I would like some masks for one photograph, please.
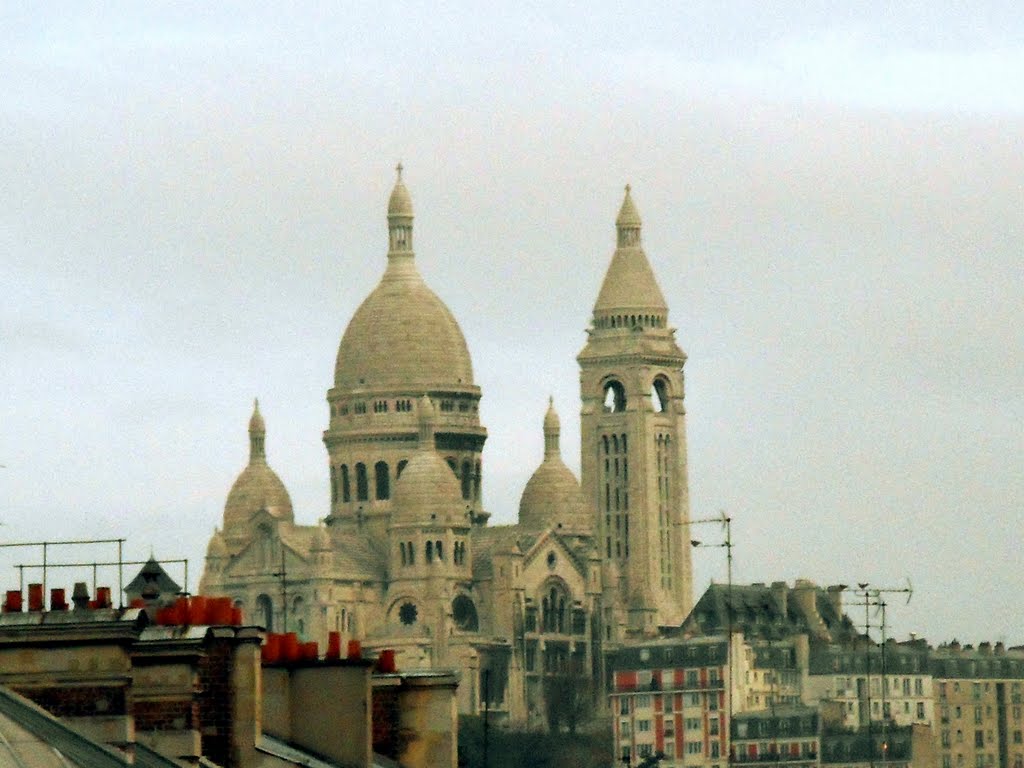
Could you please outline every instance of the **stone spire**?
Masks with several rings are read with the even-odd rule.
[[[618,248],[635,247],[640,247],[640,241],[641,219],[631,196],[631,187],[628,183],[625,187],[625,196],[616,221],[617,235],[617,244]]]
[[[597,328],[644,326],[664,327],[667,319],[667,305],[641,244],[641,219],[631,195],[631,187],[627,184],[623,202],[616,220],[617,246],[594,307],[594,321]]]
[[[250,463],[257,461],[265,461],[265,438],[266,430],[264,420],[259,410],[258,398],[254,400],[254,410],[249,423],[250,451]]]
[[[559,443],[560,433],[560,419],[553,405],[553,397],[549,397],[549,407],[545,415],[543,424],[544,442],[544,451],[545,459],[560,456],[560,447]]]
[[[400,162],[396,167],[397,176],[395,184],[389,199],[387,215],[389,234],[389,264],[394,264],[398,262],[412,262],[413,256],[412,223],[414,218],[411,197],[402,179],[403,166]]]

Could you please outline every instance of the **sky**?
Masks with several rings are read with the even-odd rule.
[[[1020,618],[1024,421],[1024,18],[1012,3],[718,2],[561,5],[545,3],[295,4],[286,14],[273,4],[82,3],[56,11],[8,2],[0,19],[0,543],[124,537],[127,559],[188,559],[193,587],[229,487],[248,459],[246,425],[256,396],[267,422],[267,457],[292,494],[297,521],[310,524],[329,512],[328,464],[322,438],[338,342],[352,313],[381,277],[386,259],[386,203],[399,159],[415,206],[417,262],[426,280],[450,307],[468,340],[486,428],[484,497],[494,522],[514,522],[522,489],[542,457],[541,423],[549,395],[561,413],[563,455],[579,470],[578,354],[614,243],[614,221],[627,181],[644,222],[644,243],[688,359],[685,365],[691,516],[732,516],[736,582],[810,580],[914,590],[889,596],[888,635],[1024,644]],[[695,594],[726,575],[720,549],[695,550]],[[19,565],[40,562],[39,547],[0,549],[0,572],[14,588]],[[50,563],[115,559],[116,546],[51,548]],[[52,585],[92,576],[65,568],[48,577]]]

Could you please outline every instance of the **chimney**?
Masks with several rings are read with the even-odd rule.
[[[771,592],[778,606],[779,613],[784,620],[788,617],[788,593],[789,589],[785,581],[777,581],[772,583],[771,588]]]
[[[816,603],[818,588],[814,583],[806,579],[797,579],[793,589],[793,596],[807,623],[810,632],[817,638],[830,641],[831,637],[817,609]]]
[[[826,590],[829,600],[832,607],[837,616],[842,616],[843,611],[842,600],[842,594],[846,587],[845,585],[840,584],[838,585],[829,585]]]
[[[85,582],[76,582],[74,588],[72,596],[72,601],[75,610],[84,610],[88,608],[90,600],[88,589]]]

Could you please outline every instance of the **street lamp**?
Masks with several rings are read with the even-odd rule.
[[[733,619],[732,578],[732,557],[731,518],[722,510],[719,516],[690,521],[689,525],[713,523],[719,523],[724,529],[724,539],[719,542],[705,542],[695,539],[689,540],[692,548],[722,548],[726,549],[727,569],[727,656],[728,688],[727,692],[728,720],[726,725],[727,739],[727,760],[730,764],[733,760],[731,731],[733,715],[733,655],[732,651]]]

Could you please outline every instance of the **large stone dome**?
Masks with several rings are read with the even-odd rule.
[[[422,392],[473,387],[472,365],[465,339],[454,317],[447,307],[425,283],[416,268],[412,243],[413,210],[410,196],[402,180],[400,166],[399,175],[388,204],[389,247],[387,267],[380,283],[363,302],[351,320],[340,343],[335,370],[335,387],[341,390],[374,389],[396,389]]]
[[[472,364],[465,339],[452,313],[425,283],[412,265],[401,274],[390,263],[381,282],[356,311],[341,340],[335,368],[335,387],[345,390],[368,388],[400,388],[406,391],[426,391],[473,386]]]

